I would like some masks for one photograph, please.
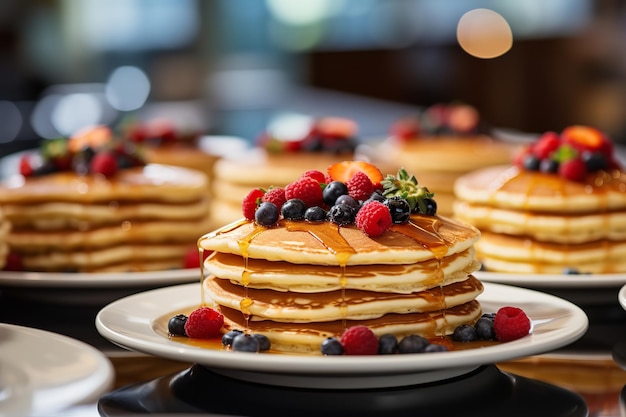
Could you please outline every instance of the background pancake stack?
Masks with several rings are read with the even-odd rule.
[[[389,137],[378,145],[360,147],[357,152],[390,172],[397,172],[401,167],[412,173],[436,195],[440,214],[449,216],[453,215],[454,182],[460,176],[479,168],[509,163],[519,145],[498,140],[484,132],[477,110],[466,104],[436,104],[417,114],[398,119],[390,129]]]
[[[153,164],[145,165],[132,154],[114,144],[111,138],[96,134],[99,139],[89,136],[47,143],[39,155],[26,155],[20,165],[22,172],[7,179],[0,187],[0,203],[12,227],[8,240],[12,253],[18,257],[23,270],[71,272],[159,270],[184,267],[186,253],[195,246],[199,231],[209,226],[206,176],[200,172],[178,167]]]
[[[481,314],[480,304],[474,299],[482,292],[482,284],[470,275],[479,267],[475,261],[473,246],[480,234],[474,227],[439,216],[413,215],[408,223],[396,224],[377,238],[370,237],[354,225],[340,226],[331,222],[316,222],[280,220],[276,226],[265,227],[248,220],[240,220],[199,239],[200,249],[213,251],[204,264],[207,274],[203,287],[210,298],[218,304],[225,317],[225,329],[239,329],[264,334],[270,338],[274,350],[319,353],[322,341],[327,337],[338,336],[348,327],[360,324],[368,326],[377,336],[390,332],[398,337],[414,334],[430,337],[451,334],[457,325],[474,322]]]
[[[8,239],[8,235],[10,231],[11,225],[7,220],[3,210],[0,207],[0,269],[4,268],[7,263],[8,259],[9,250]]]
[[[357,139],[358,128],[353,120],[341,118],[327,117],[319,119],[303,120],[293,132],[277,126],[262,133],[253,147],[241,152],[221,158],[215,163],[213,171],[212,191],[213,199],[211,206],[215,228],[236,220],[241,217],[241,201],[252,188],[260,187],[266,189],[271,186],[284,187],[306,169],[325,171],[331,165],[347,159],[352,159]]]
[[[476,226],[482,231],[481,240],[476,244],[477,256],[487,271],[522,273],[626,273],[626,174],[616,161],[611,143],[597,130],[582,126],[574,126],[564,130],[560,136],[549,131],[519,155],[517,165],[488,168],[476,171],[458,179],[455,190],[459,200],[455,206],[455,216]]]

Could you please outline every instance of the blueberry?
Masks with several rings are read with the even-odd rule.
[[[523,161],[523,165],[524,169],[531,171],[538,171],[540,167],[540,160],[537,156],[529,154],[524,157]]]
[[[436,214],[437,212],[437,204],[435,200],[431,198],[426,198],[423,200],[426,207],[425,215],[429,215],[432,216]]]
[[[252,334],[251,336],[257,340],[259,344],[259,350],[261,351],[265,351],[270,349],[271,345],[271,343],[268,337],[262,334]]]
[[[305,203],[300,199],[292,198],[294,199],[287,200],[283,205],[281,209],[281,213],[284,218],[290,220],[300,220],[304,219],[304,214],[307,208]]]
[[[307,208],[304,214],[304,219],[308,221],[314,222],[325,221],[327,217],[327,212],[322,208],[318,206],[313,206],[315,207],[311,207]]]
[[[185,324],[188,318],[185,314],[179,314],[170,318],[168,322],[168,331],[170,335],[177,336],[186,336],[185,328]]]
[[[395,196],[385,200],[384,204],[388,207],[393,221],[393,223],[407,223],[410,217],[411,209],[408,202],[403,198]]]
[[[348,194],[344,194],[344,195],[339,196],[335,202],[335,205],[344,204],[351,206],[356,209],[358,210],[360,207],[360,203]]]
[[[370,196],[367,200],[365,200],[364,204],[368,203],[366,202],[375,201],[384,202],[386,199],[379,190],[375,190]]]
[[[385,334],[380,336],[379,341],[379,349],[378,354],[394,354],[398,352],[398,341],[395,335],[391,334]]]
[[[571,267],[567,267],[562,270],[562,272],[563,274],[568,275],[577,275],[581,273],[577,268]]]
[[[251,336],[252,335],[242,333],[243,334],[236,335],[233,339],[232,343],[232,347],[233,351],[244,352],[259,352],[260,348],[259,340]]]
[[[476,323],[474,327],[476,332],[477,338],[483,340],[495,340],[495,333],[494,328],[493,319],[485,317],[481,317]]]
[[[468,342],[477,340],[478,338],[475,327],[471,325],[467,324],[462,324],[464,325],[457,326],[454,331],[452,337],[453,341],[464,342]]]
[[[347,225],[353,223],[355,219],[357,211],[354,207],[344,204],[336,204],[330,208],[328,213],[328,217],[330,221],[337,224],[341,226]]]
[[[557,173],[560,165],[559,162],[553,159],[544,159],[540,161],[540,165],[539,169],[541,172],[550,173]]]
[[[255,212],[255,220],[257,224],[265,226],[269,226],[273,225],[278,221],[279,215],[278,208],[274,203],[268,202],[262,202],[259,206]]]
[[[243,331],[235,329],[228,332],[223,335],[221,341],[223,346],[231,346],[234,338],[238,335],[243,333]]]
[[[348,189],[345,183],[338,181],[332,181],[325,186],[323,192],[323,198],[324,202],[329,206],[334,205],[336,200],[339,196],[348,194]]]
[[[607,169],[608,165],[607,160],[604,154],[600,152],[596,152],[584,151],[581,156],[582,159],[586,166],[588,171],[591,172]]]
[[[324,340],[321,345],[321,353],[325,355],[342,355],[344,352],[343,347],[340,342],[337,338],[329,337]]]
[[[441,352],[449,351],[449,349],[444,345],[435,343],[431,343],[424,348],[424,353]]]
[[[426,338],[416,335],[410,335],[403,338],[399,343],[398,348],[398,352],[402,354],[409,353],[423,353],[425,348],[431,343]]]

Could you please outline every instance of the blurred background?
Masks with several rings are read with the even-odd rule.
[[[626,2],[617,0],[116,0],[7,0],[0,2],[0,154],[34,147],[41,139],[68,135],[82,126],[95,123],[113,123],[129,115],[170,118],[181,126],[214,134],[238,135],[251,140],[273,118],[289,112],[353,117],[360,123],[362,137],[384,136],[391,122],[417,107],[443,102],[462,101],[475,106],[490,126],[522,132],[558,131],[570,124],[590,124],[603,130],[619,142],[626,143]],[[482,8],[498,13],[512,36],[512,43],[493,57],[480,57],[464,48],[460,35],[460,21],[469,11]],[[506,42],[507,32],[487,32],[489,40]],[[487,24],[476,23],[473,30],[488,30]]]

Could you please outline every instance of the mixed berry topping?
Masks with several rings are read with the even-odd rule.
[[[259,188],[251,190],[242,201],[242,211],[245,218],[263,226],[270,227],[276,224],[281,217],[287,220],[317,222],[328,221],[341,226],[354,225],[370,236],[377,236],[385,232],[392,224],[408,222],[411,214],[436,215],[437,207],[433,194],[426,188],[419,185],[415,177],[400,169],[397,175],[387,175],[385,178],[377,167],[365,161],[343,161],[329,167],[326,174],[313,170],[306,171],[297,180],[283,187],[274,187],[267,190]]]
[[[394,334],[384,334],[377,338],[371,330],[364,326],[354,326],[346,329],[340,337],[329,337],[322,342],[320,350],[323,355],[374,355],[439,352],[453,350],[454,348],[446,338],[429,339],[418,335],[412,334],[399,339]],[[509,306],[503,306],[495,313],[485,313],[473,324],[463,324],[456,327],[450,339],[455,342],[465,342],[486,341],[507,342],[522,338],[531,332],[531,324],[530,320],[523,310],[517,307]]]
[[[621,168],[615,157],[613,144],[603,133],[594,128],[585,126],[576,125],[565,128],[560,134],[553,132],[547,132],[541,135],[537,141],[525,147],[516,157],[515,164],[525,170],[559,175],[567,180],[581,182],[586,180],[588,174],[600,171],[606,171]]]
[[[144,161],[137,146],[116,136],[107,126],[97,126],[80,132],[69,138],[60,138],[43,141],[37,153],[23,155],[19,162],[20,173],[25,177],[45,175],[57,172],[71,171],[80,175],[97,174],[107,177],[112,176],[121,169],[145,165]]]
[[[131,142],[152,147],[175,143],[195,143],[201,135],[197,132],[193,131],[184,131],[176,127],[171,120],[160,118],[143,121],[127,120],[120,127],[121,134]]]
[[[266,131],[262,133],[256,141],[256,145],[267,150],[268,152],[273,153],[316,152],[323,152],[333,154],[352,154],[354,151],[358,142],[357,138],[358,126],[353,120],[339,117],[324,117],[309,123],[302,134],[298,133],[291,136],[274,131]]]
[[[479,129],[480,116],[477,110],[472,106],[461,103],[453,103],[451,104],[435,104],[414,115],[410,115],[397,120],[392,125],[389,133],[391,138],[400,141],[406,141],[418,139],[425,136],[450,135],[456,136],[473,135],[477,133]]]

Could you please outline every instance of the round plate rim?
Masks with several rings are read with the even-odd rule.
[[[116,344],[128,349],[176,360],[197,363],[211,367],[267,373],[320,375],[331,374],[336,376],[357,375],[386,375],[428,372],[433,370],[475,366],[509,360],[529,355],[544,353],[564,346],[580,338],[588,329],[588,319],[583,310],[570,302],[554,296],[527,289],[485,282],[485,292],[478,298],[482,302],[489,299],[489,293],[502,293],[509,297],[521,296],[534,303],[543,300],[568,312],[567,324],[547,334],[533,334],[519,340],[482,348],[429,354],[428,358],[409,355],[369,356],[309,356],[282,354],[250,354],[204,349],[183,344],[164,338],[153,330],[155,318],[169,312],[153,310],[164,305],[150,305],[151,298],[153,303],[161,297],[170,301],[171,312],[191,307],[195,296],[200,304],[200,287],[196,284],[185,284],[140,293],[115,301],[101,309],[96,316],[96,328],[101,335]],[[132,307],[142,305],[144,310],[137,312]],[[116,322],[120,317],[122,322]]]

